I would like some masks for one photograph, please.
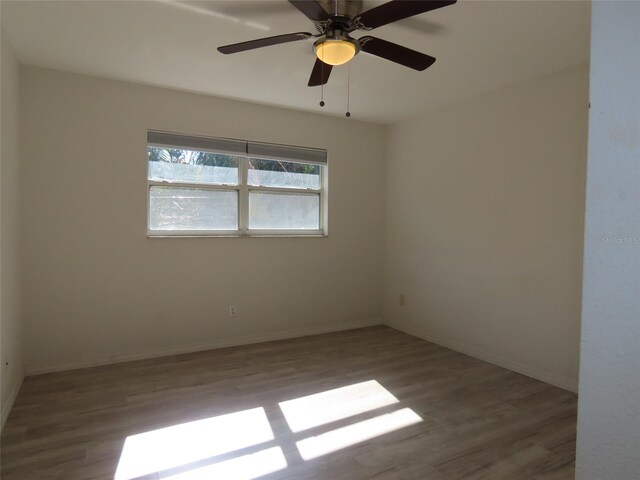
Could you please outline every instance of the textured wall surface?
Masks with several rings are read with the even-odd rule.
[[[628,480],[640,478],[640,94],[640,2],[594,2],[592,20],[591,99],[586,216],[581,358],[577,458],[577,480]]]
[[[19,90],[20,68],[10,45],[2,32],[1,45],[1,161],[0,170],[1,244],[0,317],[1,354],[2,359],[1,374],[1,419],[4,424],[24,376],[22,331],[23,327],[21,254],[22,250],[21,239],[20,175],[19,146]]]
[[[384,127],[370,124],[321,116],[31,67],[23,68],[24,188],[27,314],[26,333],[26,358],[28,372],[62,368],[323,331],[378,321],[381,308]],[[329,155],[329,236],[325,238],[215,238],[147,239],[147,172],[146,133],[150,129],[325,148]],[[230,319],[228,311],[230,305],[237,305],[238,316]]]
[[[587,139],[588,71],[585,66],[505,89],[399,123],[391,127],[387,168],[387,210],[384,320],[394,326],[436,342],[560,386],[576,390],[578,376],[584,196]],[[400,305],[400,295],[405,294],[405,305]]]

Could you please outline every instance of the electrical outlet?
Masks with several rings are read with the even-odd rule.
[[[231,305],[230,307],[229,305],[229,316],[232,317],[236,317],[237,315],[237,309],[235,305]]]
[[[406,299],[405,294],[400,294],[399,297],[399,304],[400,306],[404,306],[406,302]]]

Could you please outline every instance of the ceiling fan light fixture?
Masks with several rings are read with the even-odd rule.
[[[351,60],[357,53],[359,49],[356,42],[350,39],[336,38],[338,39],[323,39],[317,42],[314,47],[317,58],[326,64],[335,66],[344,64]]]

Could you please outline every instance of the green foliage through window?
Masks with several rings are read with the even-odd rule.
[[[226,154],[203,152],[184,149],[154,147],[149,145],[148,150],[148,160],[162,162],[209,166],[237,168],[237,157]],[[319,175],[320,167],[317,165],[252,158],[248,158],[248,168],[257,170],[307,174],[314,175]]]
[[[148,146],[148,160],[172,163],[177,163],[195,165],[213,166],[235,168],[237,167],[237,159],[232,155],[205,152],[182,149],[153,147]]]

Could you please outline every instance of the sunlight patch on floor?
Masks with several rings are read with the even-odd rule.
[[[372,380],[278,403],[292,432],[298,432],[350,417],[385,406],[398,403],[398,399],[376,381]]]
[[[250,480],[287,468],[288,464],[282,448],[284,438],[276,438],[264,408],[260,407],[180,424],[133,435],[126,438],[114,480],[131,480],[157,473],[159,478],[169,480]],[[404,408],[356,422],[354,416],[396,404],[400,401],[375,380],[371,380],[278,403],[292,433],[285,433],[295,444],[303,460],[311,460],[412,425],[423,421],[411,408]],[[308,430],[327,425],[346,418],[353,423],[313,436]],[[226,454],[225,460],[215,457]]]
[[[233,480],[251,480],[287,468],[287,463],[281,448],[279,447],[273,447],[253,454],[245,455],[240,457],[176,474],[164,476],[160,474],[160,479],[165,480],[212,480],[216,479]]]
[[[409,426],[421,422],[422,418],[409,408],[405,408],[391,413],[375,417],[296,442],[296,446],[304,460],[310,460],[348,447]]]
[[[115,480],[127,480],[180,466],[272,440],[274,436],[264,409],[261,407],[172,426],[127,437],[116,471]]]

